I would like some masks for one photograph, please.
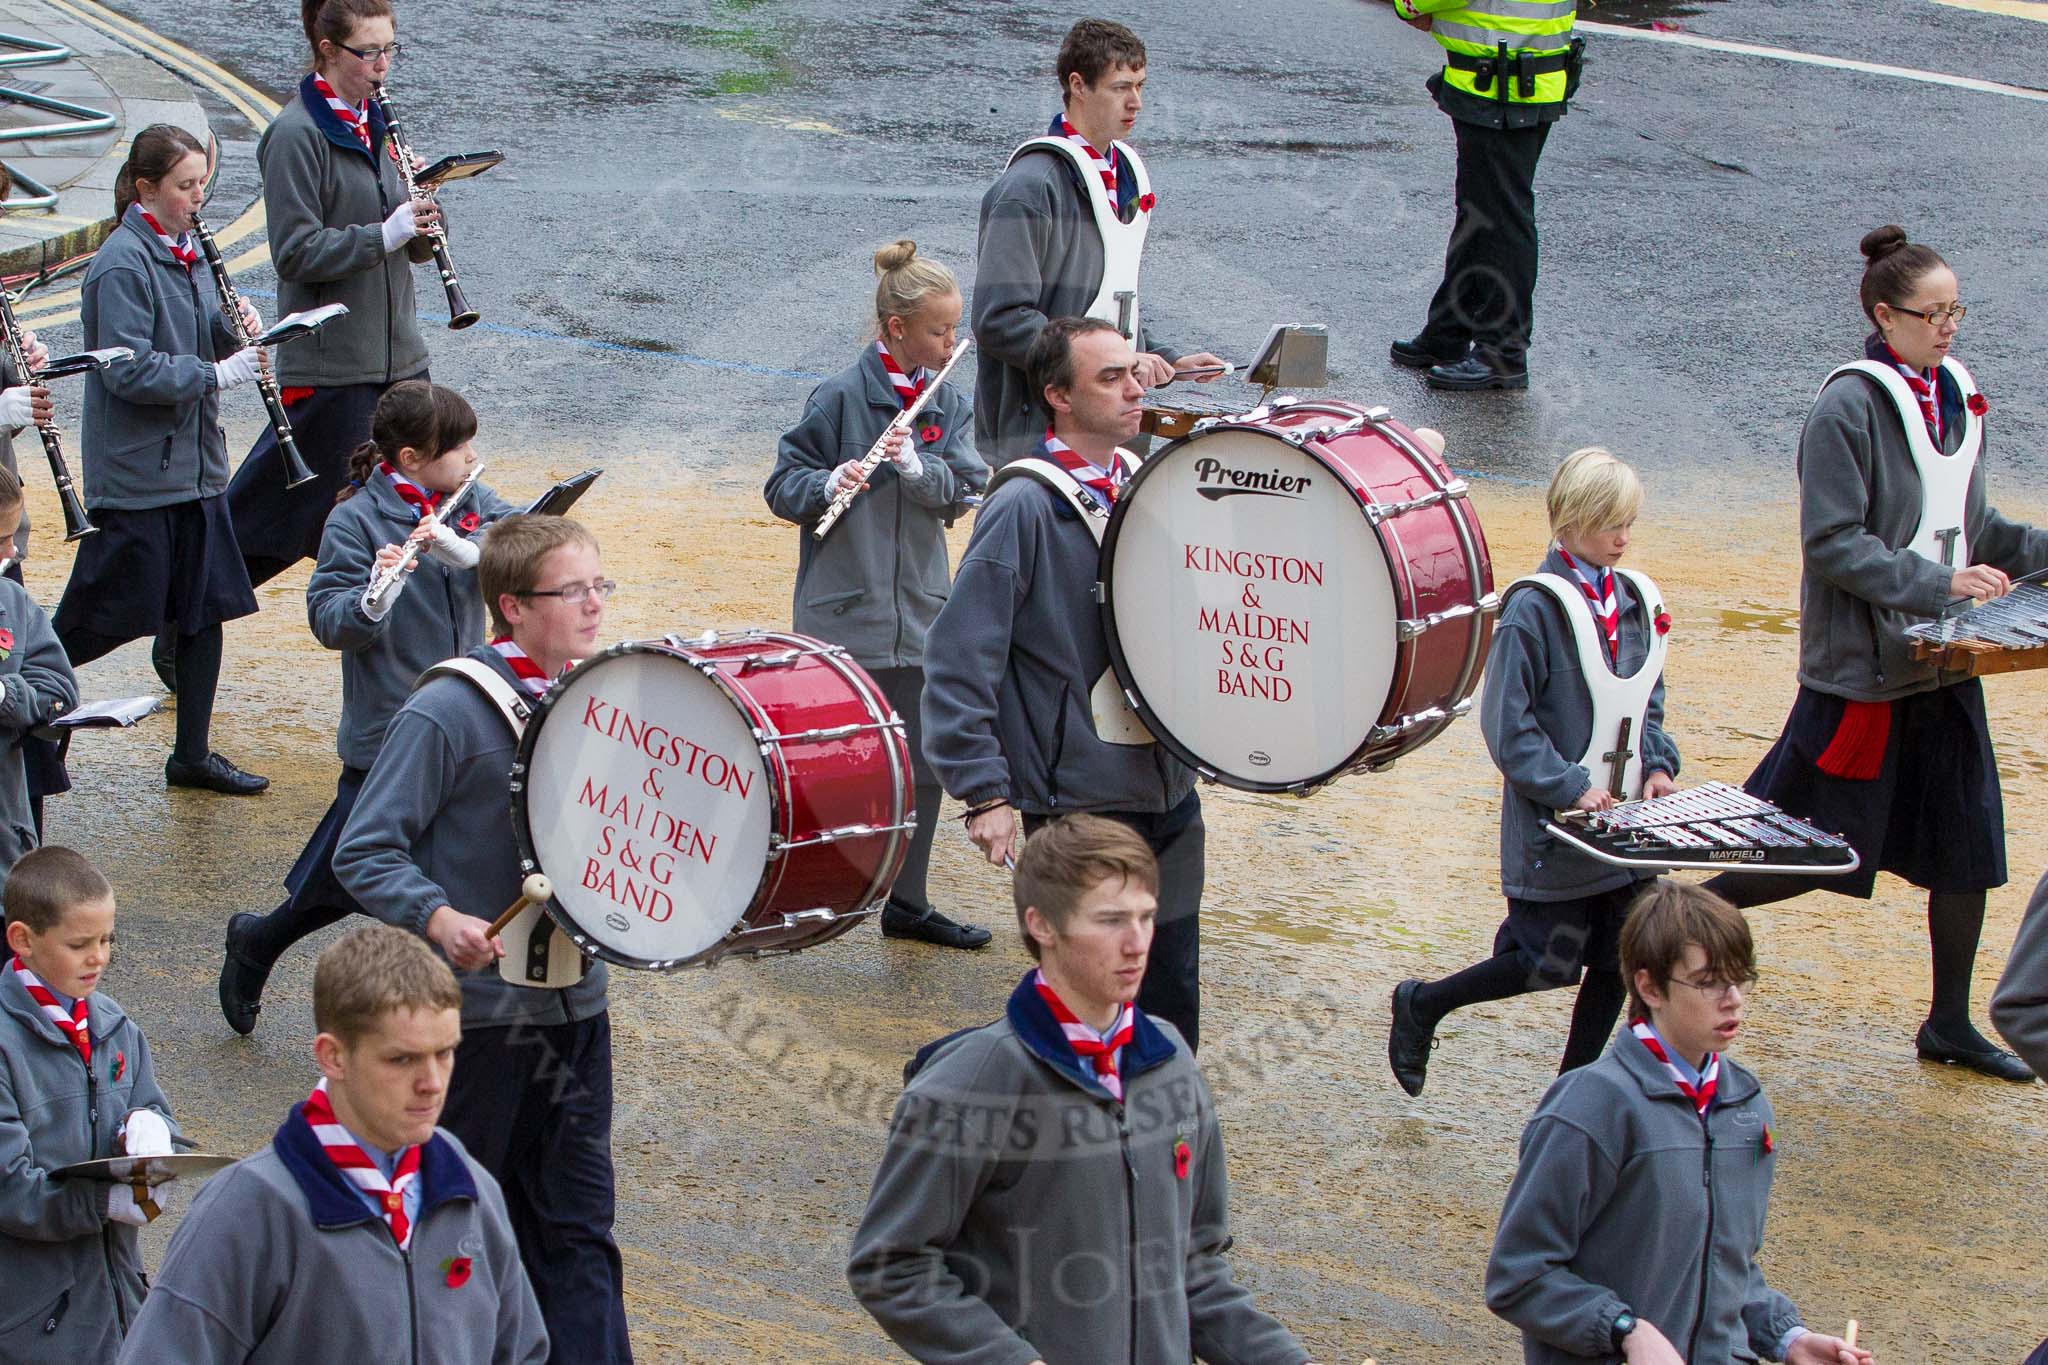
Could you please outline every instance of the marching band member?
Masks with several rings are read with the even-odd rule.
[[[899,1348],[928,1363],[1204,1360],[1299,1365],[1308,1355],[1282,1324],[1260,1310],[1231,1274],[1226,1160],[1215,1105],[1196,1062],[1171,1026],[1133,1005],[1153,930],[1159,872],[1146,840],[1116,821],[1078,814],[1030,838],[1018,860],[1013,899],[1026,946],[1036,964],[1012,992],[1002,1019],[928,1045],[914,1058],[849,1261],[848,1277],[857,1295]]]
[[[1663,637],[1670,623],[1648,578],[1615,568],[1630,544],[1643,493],[1634,470],[1605,450],[1588,446],[1564,458],[1545,497],[1553,542],[1535,577],[1509,590],[1495,632],[1481,699],[1481,723],[1488,750],[1502,773],[1501,882],[1508,909],[1490,957],[1438,982],[1404,981],[1394,990],[1388,1054],[1396,1079],[1411,1097],[1422,1092],[1436,1025],[1455,1008],[1547,989],[1579,985],[1560,1073],[1584,1066],[1601,1056],[1623,1003],[1616,944],[1621,926],[1647,874],[1602,863],[1548,835],[1542,823],[1562,810],[1603,810],[1628,797],[1669,795],[1681,759],[1664,726]],[[1633,742],[1594,731],[1598,713],[1622,717]]]
[[[1521,1331],[1526,1365],[1623,1360],[1629,1365],[1660,1365],[1766,1359],[1797,1365],[1871,1365],[1872,1352],[1806,1329],[1795,1304],[1767,1284],[1759,1264],[1775,1163],[1773,1112],[1755,1076],[1725,1055],[1743,1030],[1744,994],[1756,981],[1751,929],[1740,912],[1698,886],[1665,879],[1640,898],[1621,930],[1619,956],[1628,985],[1631,1024],[1597,1062],[1555,1080],[1522,1134],[1519,1165],[1500,1219],[1485,1279],[1488,1307]]]
[[[14,864],[42,841],[42,830],[35,806],[40,793],[36,780],[40,745],[32,731],[76,706],[79,698],[73,669],[43,609],[18,580],[0,579],[0,883]],[[0,527],[21,522],[22,488],[14,473],[0,466]]]
[[[326,516],[344,482],[349,454],[367,437],[378,398],[395,382],[427,375],[428,352],[417,322],[411,264],[431,258],[424,232],[440,217],[434,202],[407,198],[371,91],[385,82],[399,48],[390,0],[302,0],[302,19],[314,67],[258,142],[270,250],[277,274],[281,314],[338,302],[351,311],[322,328],[317,343],[283,349],[277,371],[298,448],[318,477],[289,491],[274,433],[267,428],[237,472],[229,496],[250,581],[259,585],[319,550]]]
[[[111,957],[117,906],[107,880],[76,851],[52,845],[23,857],[5,886],[6,945],[13,957],[0,963],[0,1171],[0,1278],[4,1276],[7,1328],[0,1331],[0,1360],[111,1363],[147,1289],[136,1230],[156,1217],[169,1194],[138,1200],[131,1186],[83,1180],[52,1180],[51,1173],[70,1164],[114,1156],[170,1154],[175,1130],[166,1099],[156,1081],[148,1041],[132,1018],[98,988]]]
[[[2044,876],[2032,895],[1991,1004],[1992,1019],[1999,1032],[2037,1074],[2048,1073],[2048,876]]]
[[[916,832],[881,916],[881,933],[959,948],[979,948],[991,940],[987,929],[954,921],[930,906],[926,871],[943,793],[921,749],[920,704],[926,636],[951,585],[945,526],[962,496],[979,490],[989,473],[973,448],[969,400],[945,385],[927,404],[910,432],[890,435],[888,458],[822,542],[810,532],[836,496],[859,482],[858,463],[950,358],[963,308],[958,282],[947,267],[919,254],[907,238],[876,252],[878,340],[854,364],[812,392],[801,423],[784,435],[764,492],[771,511],[801,527],[792,629],[846,647],[904,719],[914,778]]]
[[[223,316],[213,279],[190,240],[189,229],[204,200],[209,161],[202,143],[183,129],[159,123],[137,133],[115,187],[118,226],[97,252],[83,284],[81,314],[86,348],[129,347],[134,357],[86,375],[82,436],[84,500],[99,530],[82,541],[53,622],[74,667],[82,667],[131,640],[164,634],[176,638],[176,744],[164,767],[167,784],[236,795],[260,793],[269,780],[242,770],[210,748],[210,724],[222,657],[222,624],[258,610],[227,508],[228,460],[219,414],[221,393],[256,379],[265,359]]]
[[[581,979],[560,989],[512,984],[497,970],[504,942],[486,934],[495,916],[520,898],[519,856],[507,810],[518,698],[538,698],[567,666],[595,652],[606,598],[617,586],[604,578],[596,541],[578,524],[559,517],[516,515],[501,520],[486,533],[477,574],[496,638],[468,654],[483,676],[429,676],[393,718],[340,838],[332,869],[342,889],[370,914],[428,938],[460,973],[463,1030],[443,1123],[503,1186],[524,1262],[535,1289],[557,1362],[630,1362],[619,1251],[613,1239],[612,1058],[606,966],[592,961]]]
[[[423,672],[442,659],[467,653],[483,643],[484,607],[477,581],[477,530],[514,510],[480,482],[446,523],[438,516],[441,502],[460,487],[475,466],[476,414],[455,391],[423,380],[396,384],[378,401],[370,440],[351,456],[350,482],[330,516],[306,595],[309,624],[322,646],[341,652],[342,708],[337,741],[342,767],[335,798],[286,878],[287,899],[268,915],[238,913],[230,918],[219,992],[224,1017],[239,1034],[253,1030],[264,983],[272,966],[292,944],[359,909],[331,875],[332,854],[388,726]],[[401,559],[406,542],[423,543],[427,550],[380,600],[373,599],[371,585]]]
[[[1028,357],[1035,339],[1051,318],[1085,315],[1115,324],[1139,350],[1137,379],[1147,389],[1166,383],[1177,372],[1222,364],[1206,351],[1183,356],[1144,329],[1138,302],[1140,259],[1156,200],[1143,162],[1126,142],[1141,109],[1147,62],[1145,47],[1133,32],[1119,23],[1089,18],[1072,26],[1056,61],[1063,102],[1045,134],[1021,144],[981,203],[972,326],[978,349],[974,408],[978,449],[996,467],[1035,452],[1049,416],[1028,374]]]
[[[2002,794],[1979,679],[1949,677],[1911,657],[1903,629],[1960,599],[2004,596],[2012,575],[2048,566],[2048,533],[2007,519],[1989,504],[1983,463],[1985,398],[1950,350],[1963,314],[1955,274],[1936,252],[1889,225],[1865,235],[1861,304],[1873,327],[1862,359],[1825,379],[1802,434],[1798,458],[1803,559],[1798,693],[1782,733],[1746,784],[1753,793],[1852,843],[1862,860],[1856,873],[1822,879],[1727,873],[1708,884],[1740,907],[1769,903],[1816,887],[1868,899],[1881,869],[1927,890],[1933,985],[1931,1010],[1916,1037],[1917,1056],[2019,1083],[2034,1079],[2027,1065],[1982,1036],[1971,1021],[1969,997],[1988,891],[2006,882]]]
[[[1173,1024],[1194,1050],[1199,1044],[1199,914],[1204,875],[1205,828],[1193,771],[1159,747],[1122,707],[1093,593],[1098,576],[1099,538],[1118,489],[1139,461],[1118,445],[1136,434],[1141,414],[1140,358],[1110,322],[1064,317],[1043,327],[1030,352],[1032,382],[1054,415],[1037,458],[1018,462],[992,481],[951,592],[927,639],[923,724],[925,756],[947,791],[967,804],[967,834],[993,865],[1004,866],[1018,846],[1018,813],[1028,834],[1059,817],[1082,812],[1106,815],[1132,827],[1148,842],[1159,862],[1158,923],[1137,1004]]]
[[[454,1365],[536,1365],[547,1357],[548,1341],[532,1287],[521,1265],[504,1194],[496,1180],[453,1134],[437,1126],[461,1036],[461,991],[448,968],[418,939],[386,924],[359,926],[320,953],[314,974],[314,1057],[322,1077],[305,1099],[294,1105],[266,1147],[206,1183],[177,1229],[122,1355],[125,1365],[237,1365],[249,1360],[431,1361]]]

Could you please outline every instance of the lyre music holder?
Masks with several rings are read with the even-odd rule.
[[[1263,389],[1268,398],[1274,389],[1322,388],[1328,385],[1328,329],[1322,324],[1274,324],[1244,372],[1246,381]]]

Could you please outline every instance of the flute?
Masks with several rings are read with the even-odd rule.
[[[298,451],[290,422],[281,399],[281,388],[270,366],[260,366],[257,379],[287,476],[287,488],[294,488],[316,477]],[[195,213],[192,219],[192,232],[214,276],[222,310],[237,334],[249,345],[257,342],[259,331],[249,326],[243,314],[241,298],[235,289],[220,251],[210,231]]]
[[[885,460],[884,447],[893,433],[909,431],[917,416],[936,394],[941,384],[973,343],[971,337],[959,341],[945,366],[927,382],[919,396],[896,417],[856,465],[857,479],[851,486],[836,494],[813,530],[813,537],[821,541],[859,494],[865,481]]]
[[[433,256],[445,290],[451,316],[448,325],[452,331],[467,328],[479,320],[480,314],[467,304],[447,243],[445,229],[438,222],[427,232]],[[383,116],[402,182],[408,197],[416,201],[426,198],[417,187],[413,153],[405,138],[395,109],[383,85],[373,87],[372,94]]]
[[[396,563],[374,578],[364,599],[365,608],[373,612],[380,612],[390,592],[425,548],[428,540],[409,536]],[[485,466],[481,462],[473,467],[465,479],[432,514],[439,520],[454,509],[473,488]]]

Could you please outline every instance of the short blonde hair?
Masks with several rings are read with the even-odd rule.
[[[596,538],[579,523],[562,517],[536,514],[512,514],[492,524],[483,537],[477,571],[480,589],[486,604],[493,634],[508,637],[512,630],[502,611],[499,599],[506,595],[519,596],[537,587],[544,557],[565,545],[580,545],[597,550]]]
[[[316,960],[314,983],[314,1018],[317,1031],[335,1036],[345,1047],[351,1047],[376,1027],[385,1014],[400,1010],[441,1011],[461,1009],[461,991],[450,968],[422,939],[388,924],[374,923],[359,926],[326,948]]]
[[[1558,537],[1568,532],[1598,532],[1625,525],[1635,520],[1643,502],[1643,488],[1634,470],[1605,448],[1590,446],[1573,451],[1562,460],[1546,493],[1546,506],[1551,534]]]
[[[874,252],[873,263],[878,280],[876,295],[876,321],[884,329],[891,317],[913,318],[928,299],[961,294],[957,278],[947,266],[927,256],[919,255],[915,241],[905,238]]]
[[[1025,945],[1034,960],[1040,958],[1041,948],[1028,929],[1026,911],[1035,907],[1057,932],[1063,932],[1089,891],[1106,882],[1132,883],[1157,896],[1159,884],[1158,864],[1149,844],[1129,826],[1104,816],[1077,814],[1051,823],[1030,838],[1017,860],[1013,880],[1013,898]]]

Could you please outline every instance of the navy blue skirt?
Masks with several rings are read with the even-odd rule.
[[[298,908],[360,911],[358,904],[333,876],[332,861],[340,839],[367,776],[367,770],[344,766],[338,780],[335,798],[284,880],[289,896],[287,904]]]
[[[1578,983],[1585,969],[1617,973],[1620,967],[1618,940],[1630,906],[1653,879],[1645,878],[1589,896],[1555,901],[1535,901],[1508,897],[1508,915],[1496,934],[1494,956],[1517,954],[1524,961],[1533,988],[1560,988]]]
[[[60,636],[79,631],[126,640],[155,636],[168,625],[184,636],[258,611],[223,495],[145,509],[92,508],[91,517],[98,530],[79,541],[75,563],[52,623]]]
[[[1860,869],[1846,876],[1770,877],[1775,890],[1783,882],[1783,895],[1816,888],[1869,899],[1879,870],[1894,873],[1914,885],[1935,893],[1985,891],[2007,882],[2002,794],[1979,680],[1971,679],[1893,701],[1886,749],[1878,775],[1869,781],[1838,778],[1821,771],[1817,760],[1833,738],[1846,706],[1845,700],[1801,686],[1782,734],[1745,784],[1748,790],[1822,829],[1846,837],[1861,857]]]

